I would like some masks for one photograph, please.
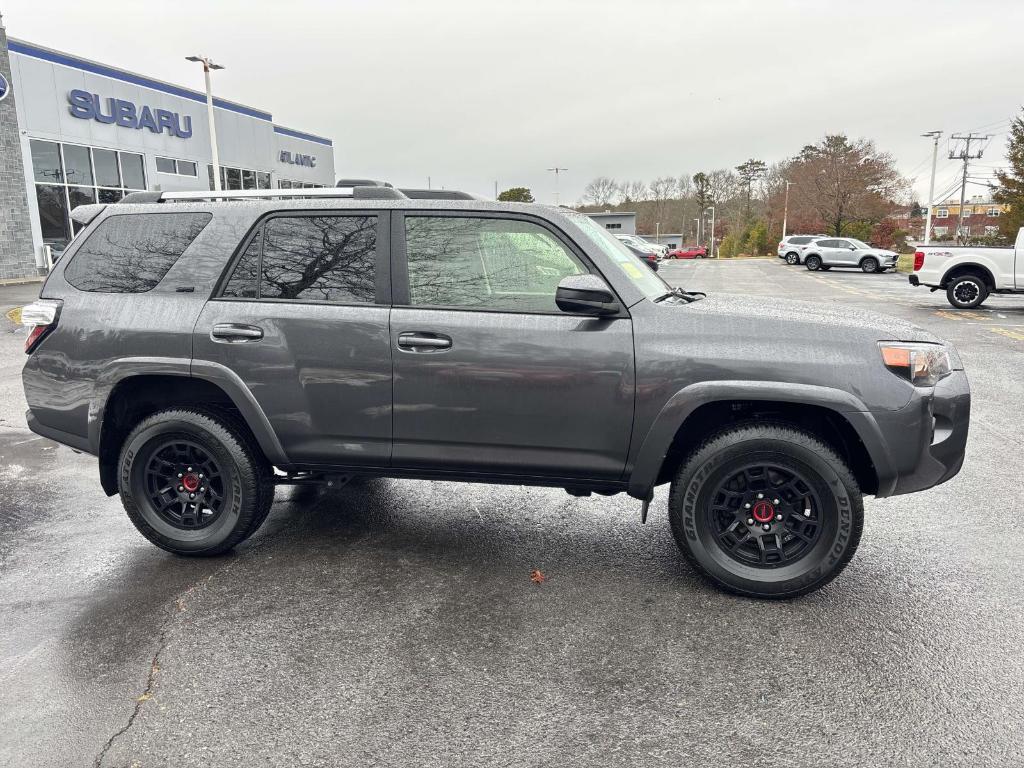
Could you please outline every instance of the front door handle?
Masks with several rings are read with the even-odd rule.
[[[222,323],[220,324],[215,324],[211,332],[211,338],[215,341],[219,342],[236,343],[257,341],[263,338],[264,334],[263,329],[257,326],[231,323]]]
[[[416,352],[435,352],[450,349],[452,345],[451,337],[431,333],[409,332],[398,335],[398,347],[404,350]]]

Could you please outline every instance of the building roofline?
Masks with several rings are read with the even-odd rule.
[[[8,38],[8,48],[10,52],[23,55],[113,79],[204,104],[207,98],[204,93],[129,71],[58,51],[14,38]],[[273,121],[271,113],[214,96],[215,107],[269,122]]]
[[[333,143],[332,140],[312,134],[295,130],[274,124],[273,131],[278,134],[321,144],[332,147]]]
[[[637,216],[636,212],[580,212],[588,216],[592,217],[603,216]]]

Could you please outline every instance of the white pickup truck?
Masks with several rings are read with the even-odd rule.
[[[955,308],[968,309],[980,306],[991,293],[1024,293],[1024,227],[1018,234],[1014,247],[976,247],[924,246],[916,251],[914,259],[914,272],[908,277],[912,286],[926,286],[934,290],[945,289],[950,304]]]

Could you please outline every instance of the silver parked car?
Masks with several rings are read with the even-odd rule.
[[[797,265],[801,263],[801,246],[807,245],[817,238],[827,236],[819,234],[820,235],[790,235],[785,237],[778,243],[777,254],[779,258],[783,258],[789,265]]]
[[[818,238],[801,247],[800,259],[810,271],[835,267],[848,267],[859,268],[866,273],[883,272],[890,269],[895,269],[898,257],[896,252],[878,248],[853,238]]]

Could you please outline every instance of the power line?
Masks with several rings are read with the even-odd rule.
[[[957,235],[959,239],[963,239],[964,218],[964,205],[966,197],[966,189],[968,182],[968,173],[970,160],[982,158],[986,144],[992,140],[992,135],[982,135],[972,132],[965,134],[952,134],[949,140],[963,142],[963,147],[958,155],[950,151],[949,159],[959,159],[963,162],[958,228]],[[971,145],[976,142],[985,144],[974,155],[971,151]]]

